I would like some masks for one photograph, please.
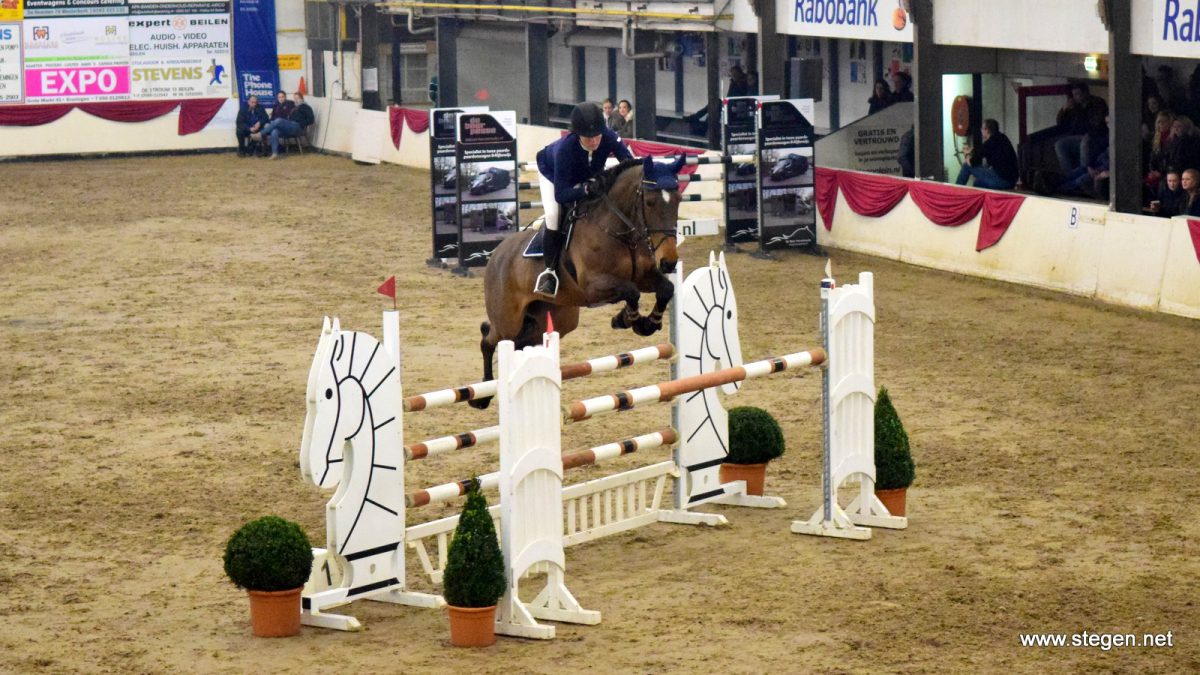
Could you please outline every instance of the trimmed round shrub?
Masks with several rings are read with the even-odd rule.
[[[309,578],[313,560],[311,545],[307,536],[298,524],[276,516],[264,516],[243,525],[228,541],[224,555],[224,569],[231,581],[240,588],[257,591],[274,591],[289,590],[302,587]]]
[[[725,462],[733,464],[756,464],[765,463],[781,456],[785,450],[785,442],[781,427],[771,414],[760,408],[748,406],[734,407],[728,411],[729,449]]]
[[[466,501],[450,545],[443,577],[443,594],[447,603],[455,607],[474,608],[494,606],[505,592],[507,587],[503,556],[486,500],[476,479],[469,488]]]
[[[911,485],[915,479],[915,464],[910,451],[908,436],[886,389],[881,387],[874,407],[876,489],[884,490],[905,488]]]

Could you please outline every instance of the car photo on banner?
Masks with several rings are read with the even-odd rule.
[[[813,185],[814,179],[812,168],[812,157],[813,151],[811,147],[776,149],[764,153],[764,160],[765,172],[763,184],[764,189],[805,185]]]
[[[515,200],[517,195],[516,184],[516,162],[511,160],[491,162],[476,162],[464,163],[460,168],[462,176],[460,197],[464,203],[486,201]]]

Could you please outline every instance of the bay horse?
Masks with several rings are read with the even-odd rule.
[[[492,358],[500,340],[513,340],[517,349],[540,343],[550,314],[556,331],[563,337],[577,327],[580,308],[625,302],[625,306],[610,322],[614,329],[632,328],[637,335],[648,336],[662,328],[662,317],[675,289],[669,275],[678,264],[677,224],[680,201],[677,174],[687,158],[681,156],[669,164],[654,163],[650,157],[623,162],[602,172],[594,179],[597,193],[576,205],[577,218],[560,264],[558,294],[553,298],[533,293],[535,278],[544,268],[541,257],[527,258],[522,255],[537,230],[529,229],[505,238],[495,249],[486,267],[484,285],[487,320],[481,324],[484,380],[494,380]],[[641,293],[655,293],[654,309],[647,315],[640,315],[639,304]],[[471,406],[482,409],[490,405],[490,397],[470,401]]]

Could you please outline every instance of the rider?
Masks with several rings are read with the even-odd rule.
[[[548,145],[536,155],[542,201],[545,212],[543,243],[543,256],[545,270],[537,276],[534,292],[553,297],[557,294],[558,286],[557,270],[564,238],[559,231],[559,220],[564,206],[591,195],[595,185],[590,181],[604,170],[606,161],[610,155],[622,161],[634,158],[617,134],[607,127],[603,112],[599,105],[589,102],[577,104],[571,115],[571,133]]]

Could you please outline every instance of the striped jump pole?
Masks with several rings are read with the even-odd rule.
[[[564,470],[597,464],[642,450],[646,450],[673,445],[678,441],[678,433],[669,427],[662,430],[568,454],[562,456]],[[466,494],[472,479],[463,479],[457,481],[427,488],[410,493],[405,496],[406,507],[414,508],[436,503],[444,503]],[[499,483],[499,472],[493,472],[478,477],[482,488],[495,488]]]
[[[712,176],[707,176],[696,174],[680,174],[677,178],[680,183],[691,182],[700,182],[725,181],[725,176],[723,173]]]
[[[595,415],[631,409],[639,404],[654,401],[669,401],[680,395],[731,383],[759,377],[809,365],[818,366],[826,361],[826,352],[819,347],[805,352],[801,352],[674,380],[608,395],[573,402],[565,407],[564,422],[575,422],[585,420]]]
[[[688,157],[685,161],[685,165],[709,165],[722,164],[727,162],[738,163],[756,163],[756,159],[754,155],[750,154],[738,155],[717,157],[707,156],[698,156]]]
[[[431,439],[411,445],[407,445],[404,449],[406,460],[417,460],[443,453],[471,447],[498,440],[501,427],[497,425],[459,434]]]
[[[593,374],[612,371],[638,364],[669,359],[674,356],[674,348],[669,342],[622,353],[595,358],[584,362],[561,366],[562,380],[575,379]],[[404,412],[414,412],[496,395],[497,389],[496,381],[492,380],[454,388],[445,389],[406,398],[403,404]]]

